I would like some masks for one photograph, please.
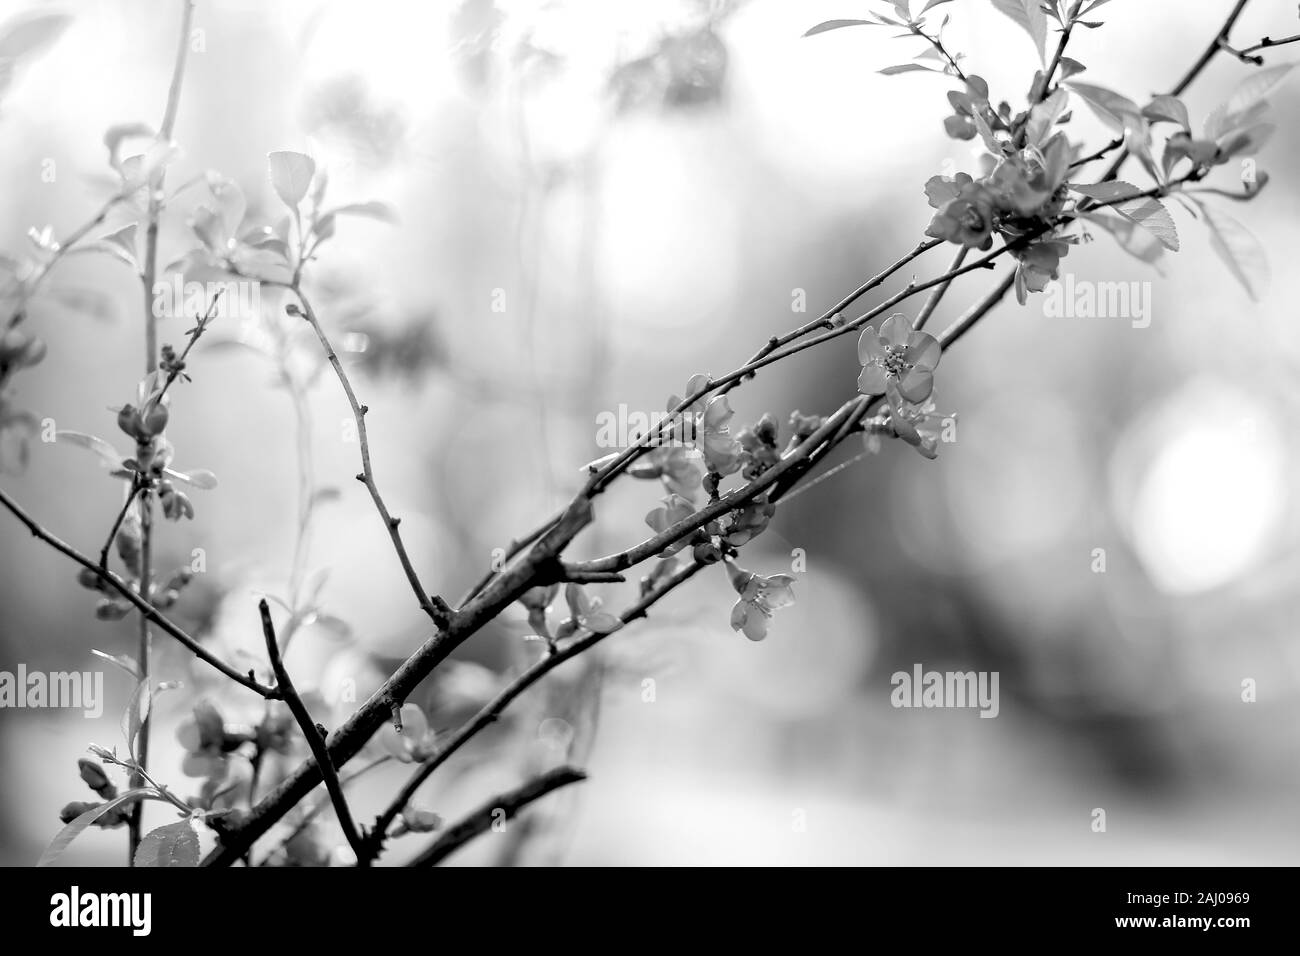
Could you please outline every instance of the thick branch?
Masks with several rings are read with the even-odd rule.
[[[496,721],[513,701],[547,674],[567,661],[589,650],[610,634],[590,632],[537,661],[514,679],[462,726],[453,735],[436,753],[422,762],[387,808],[377,819],[371,833],[372,849],[376,856],[380,852],[388,829],[429,776],[474,737]],[[693,562],[671,575],[621,614],[620,619],[625,626],[645,616],[650,608],[700,571],[705,565]]]

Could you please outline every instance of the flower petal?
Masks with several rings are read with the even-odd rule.
[[[914,368],[901,377],[899,384],[899,393],[907,402],[918,403],[927,399],[933,390],[934,377],[933,372],[919,368]]]
[[[704,410],[702,422],[703,427],[706,432],[715,431],[725,428],[727,423],[734,414],[726,396],[717,396],[709,401]]]
[[[907,344],[913,332],[911,322],[901,313],[894,313],[885,319],[880,328],[881,339],[887,344],[893,346]]]
[[[866,327],[860,335],[857,348],[859,363],[864,366],[869,365],[872,361],[880,358],[883,354],[883,347],[878,334],[874,328]]]
[[[730,617],[730,623],[733,629],[739,631],[744,627],[748,616],[748,604],[742,599],[736,602],[732,609]]]
[[[886,391],[888,376],[882,365],[872,364],[864,367],[858,379],[858,391],[866,395],[883,395]]]
[[[758,613],[748,613],[742,631],[748,639],[755,642],[764,640],[767,635],[769,617],[758,608]]]
[[[918,368],[928,370],[932,370],[936,368],[942,356],[942,347],[935,337],[925,332],[914,332],[908,340],[906,360]]]

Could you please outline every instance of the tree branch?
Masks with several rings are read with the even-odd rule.
[[[302,307],[286,306],[286,312],[303,317],[313,330],[342,387],[353,413],[359,441],[362,472],[355,477],[365,485],[385,526],[409,584],[421,608],[439,628],[445,628],[451,609],[441,597],[429,594],[422,585],[399,531],[400,519],[391,515],[378,488],[371,463],[368,434],[365,422],[368,407],[359,402],[349,378],[329,338],[318,320],[308,299],[296,283],[276,283],[293,292]]]
[[[602,641],[608,634],[590,632],[541,658],[514,679],[453,734],[451,739],[434,754],[422,762],[376,821],[371,831],[371,851],[375,857],[381,852],[388,829],[428,777],[475,736],[495,722],[513,701],[544,676],[567,661],[584,653]],[[706,566],[694,561],[666,579],[621,614],[620,619],[625,626],[645,616],[650,608],[700,571]]]
[[[313,722],[306,706],[293,684],[282,659],[267,601],[263,598],[259,603],[259,611],[268,655],[280,692],[306,739],[323,780],[341,827],[361,866],[369,865],[364,838],[355,825],[336,769],[325,744],[326,735],[322,726]]]
[[[0,503],[28,528],[32,535],[97,575],[99,579],[116,591],[152,623],[187,648],[197,657],[237,683],[267,699],[279,699],[278,690],[260,684],[250,675],[242,674],[215,656],[181,628],[146,602],[129,584],[110,571],[103,569],[94,561],[46,530],[1,488]]]
[[[525,807],[555,790],[586,779],[584,772],[570,766],[563,766],[550,771],[511,791],[496,796],[446,830],[425,850],[407,865],[411,867],[434,866],[479,835],[487,831],[500,819],[511,820]]]

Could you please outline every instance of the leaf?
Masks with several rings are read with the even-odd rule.
[[[1026,142],[1030,145],[1039,145],[1047,139],[1057,121],[1063,113],[1068,100],[1068,95],[1065,90],[1057,89],[1045,100],[1032,108],[1026,126]]]
[[[70,251],[75,253],[92,252],[103,252],[125,263],[137,272],[141,271],[136,256],[136,234],[139,223],[131,223],[111,233],[84,245],[75,247]]]
[[[55,434],[56,443],[65,442],[91,451],[100,457],[102,464],[111,470],[120,469],[123,465],[123,458],[108,442],[96,436],[70,430],[57,430]]]
[[[1045,60],[1045,48],[1048,29],[1046,16],[1040,6],[1040,0],[992,0],[993,6],[1018,24],[1031,38],[1041,61]]]
[[[159,792],[149,786],[126,791],[115,798],[86,811],[66,825],[52,840],[36,863],[36,867],[45,867],[54,863],[77,837],[103,815],[129,802],[139,799],[161,799]]]
[[[601,634],[607,634],[619,629],[624,625],[621,619],[612,613],[600,611],[585,615],[580,624],[594,633]]]
[[[5,23],[0,29],[0,61],[16,61],[40,52],[54,44],[72,22],[71,15],[59,13],[16,17]]]
[[[862,25],[883,26],[880,22],[869,20],[843,19],[823,21],[807,31],[802,36],[807,37],[847,27]]]
[[[1081,213],[1081,217],[1100,227],[1112,235],[1123,250],[1143,262],[1156,267],[1160,272],[1160,261],[1164,253],[1164,246],[1156,240],[1152,234],[1141,228],[1134,222],[1105,208]]]
[[[145,153],[127,158],[120,164],[120,170],[123,180],[123,188],[128,191],[140,188],[152,179],[153,175],[172,161],[179,154],[179,149],[174,142],[156,142],[147,149]]]
[[[139,682],[140,679],[139,670],[136,661],[128,655],[112,655],[97,649],[91,649],[91,653],[96,656],[119,667]]]
[[[1145,229],[1171,251],[1178,251],[1180,246],[1175,225],[1166,207],[1156,198],[1136,195],[1142,191],[1131,184],[1119,180],[1098,184],[1071,186],[1074,191],[1093,199],[1109,203],[1108,208]],[[1136,197],[1125,201],[1116,201],[1128,196]]]
[[[1071,185],[1072,190],[1090,198],[1102,201],[1110,201],[1136,195],[1142,191],[1133,184],[1118,180],[1114,180],[1103,183]]]
[[[1110,208],[1139,225],[1153,235],[1163,246],[1171,251],[1179,251],[1180,244],[1176,228],[1168,209],[1159,200],[1152,197],[1144,197],[1117,204]]]
[[[142,139],[153,140],[157,135],[152,126],[139,122],[112,125],[105,133],[103,141],[109,153],[109,162],[112,167],[120,171],[121,165],[120,149],[124,140],[131,139]]]
[[[1142,110],[1143,115],[1152,122],[1163,121],[1172,122],[1180,126],[1185,130],[1190,130],[1190,122],[1187,108],[1177,97],[1170,95],[1158,95]]]
[[[181,472],[167,467],[164,472],[168,477],[188,484],[202,490],[211,490],[217,487],[217,479],[214,473],[207,469],[194,469],[188,472]]]
[[[188,819],[154,829],[142,839],[134,857],[134,865],[138,867],[196,867],[199,860],[199,840]]]
[[[928,0],[918,16],[922,16],[931,9],[944,3],[951,2],[953,0]]]
[[[143,725],[148,717],[152,698],[149,682],[142,679],[137,685],[122,718],[122,727],[126,740],[128,751],[134,760],[136,757],[136,745]]]
[[[1059,66],[1059,76],[1062,81],[1086,71],[1086,66],[1077,60],[1069,57],[1062,57]]]
[[[280,199],[291,209],[295,209],[305,196],[315,173],[316,165],[312,157],[293,151],[275,151],[268,154],[269,173],[272,185]]]
[[[894,75],[903,73],[920,71],[937,73],[938,71],[917,63],[909,63],[891,66],[877,71],[883,75]]]
[[[372,200],[364,202],[347,204],[335,208],[329,211],[328,215],[354,215],[389,223],[396,223],[398,218],[395,209],[387,203]]]
[[[1261,103],[1279,85],[1285,80],[1294,64],[1282,64],[1259,70],[1238,86],[1226,101],[1210,113],[1204,124],[1204,136],[1208,139],[1216,140],[1238,126],[1236,121]]]
[[[1213,209],[1202,202],[1196,201],[1202,212],[1210,232],[1212,248],[1247,292],[1253,301],[1259,301],[1270,279],[1270,271],[1264,248],[1257,238],[1244,226],[1232,217]]]
[[[1145,119],[1136,103],[1120,94],[1100,86],[1079,82],[1070,82],[1068,88],[1080,96],[1106,125],[1116,132],[1124,132],[1131,128],[1145,126]]]

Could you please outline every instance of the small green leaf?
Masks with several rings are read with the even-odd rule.
[[[1265,251],[1261,243],[1248,229],[1235,219],[1206,205],[1202,202],[1196,201],[1202,212],[1210,232],[1212,248],[1247,292],[1253,301],[1259,301],[1270,280],[1270,271]]]
[[[184,473],[167,467],[164,471],[169,478],[180,481],[202,490],[211,490],[217,487],[217,479],[214,473],[207,469],[194,469]]]
[[[1265,100],[1268,95],[1287,78],[1294,64],[1281,64],[1257,71],[1237,87],[1226,101],[1210,113],[1204,124],[1204,138],[1216,140],[1237,127],[1243,119],[1253,116],[1251,111]]]
[[[1160,271],[1160,262],[1165,250],[1163,245],[1156,240],[1152,234],[1141,228],[1131,220],[1117,214],[1107,207],[1092,211],[1080,213],[1082,217],[1110,233],[1125,252]]]
[[[614,614],[602,611],[597,611],[583,617],[581,625],[594,633],[601,634],[607,634],[619,629],[623,626],[623,622]]]
[[[1092,109],[1099,119],[1115,132],[1123,132],[1129,129],[1141,129],[1145,127],[1145,119],[1140,108],[1131,100],[1123,95],[1097,85],[1078,82],[1071,82],[1067,87],[1080,96]]]
[[[1014,21],[1030,36],[1041,61],[1045,60],[1045,50],[1048,28],[1046,16],[1039,5],[1039,0],[992,0],[993,7]]]
[[[911,72],[928,72],[937,73],[942,71],[934,70],[919,63],[910,63],[891,66],[877,71],[883,75],[893,75]]]
[[[1190,123],[1187,108],[1178,98],[1171,95],[1158,95],[1142,110],[1143,115],[1152,122],[1165,121],[1174,123],[1180,126],[1185,130],[1190,130]]]
[[[199,860],[199,840],[188,819],[154,829],[142,839],[134,857],[134,865],[138,867],[196,867]]]
[[[389,223],[397,223],[397,215],[393,207],[386,203],[374,200],[365,202],[346,204],[331,210],[328,215],[354,215]]]
[[[56,443],[64,443],[87,449],[99,456],[103,465],[111,470],[120,470],[123,466],[123,458],[108,442],[96,436],[70,430],[56,430],[55,435]]]
[[[103,252],[128,265],[137,273],[141,271],[136,255],[136,235],[138,223],[131,223],[92,242],[74,247],[70,252],[77,253]]]
[[[36,863],[36,867],[45,867],[54,863],[77,837],[103,815],[129,802],[139,799],[162,799],[158,791],[150,787],[127,790],[115,798],[86,811],[66,825],[52,840]]]
[[[142,728],[149,715],[152,698],[149,682],[142,679],[137,685],[122,718],[122,728],[126,740],[128,751],[134,760],[137,755],[137,742]]]
[[[1166,207],[1156,198],[1138,195],[1141,191],[1136,186],[1122,181],[1113,181],[1097,184],[1071,186],[1074,191],[1093,199],[1109,203],[1108,208],[1145,229],[1171,251],[1178,251],[1180,245],[1175,225]],[[1116,201],[1131,197],[1125,201]]]
[[[836,19],[822,22],[806,31],[803,37],[807,37],[847,27],[862,25],[881,26],[880,22],[870,20],[848,19]]]
[[[69,14],[57,13],[53,14],[21,15],[11,19],[0,27],[0,62],[18,60],[41,52],[56,42],[73,20]]]
[[[112,655],[96,649],[91,649],[91,653],[96,656],[119,667],[139,682],[140,678],[137,662],[133,658],[128,655]]]
[[[268,154],[269,173],[272,185],[280,199],[291,209],[295,209],[307,193],[316,169],[315,161],[308,155],[292,151],[276,151]]]
[[[109,154],[109,162],[112,167],[120,171],[122,161],[120,154],[122,143],[129,139],[143,139],[152,141],[157,135],[154,129],[149,125],[139,122],[118,124],[109,127],[104,136],[103,140]]]

